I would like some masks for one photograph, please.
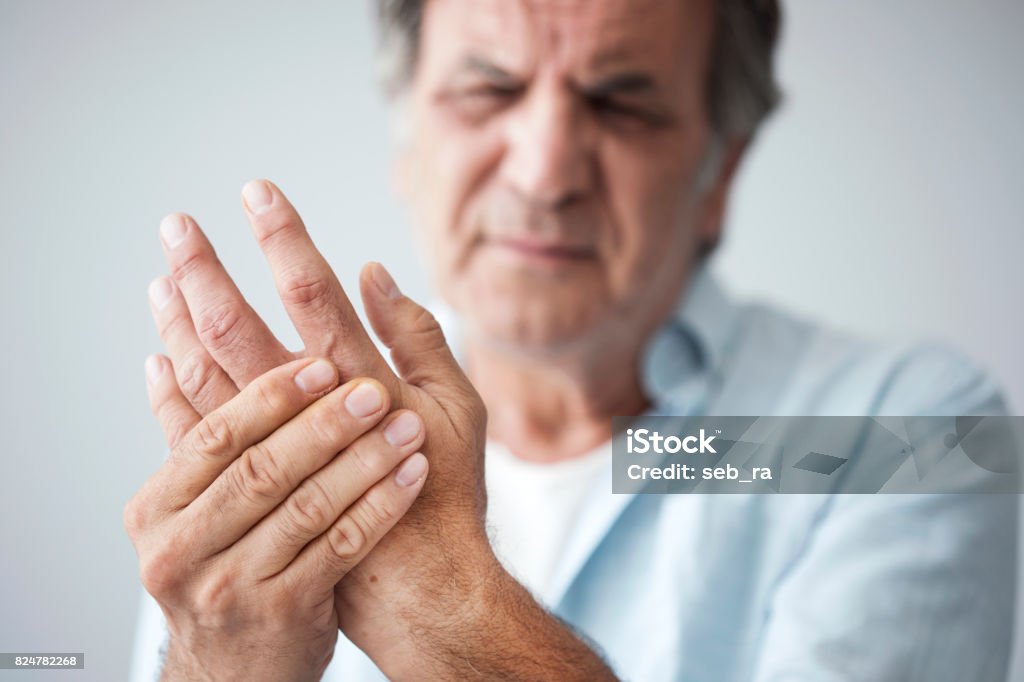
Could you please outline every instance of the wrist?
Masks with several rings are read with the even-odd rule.
[[[377,571],[370,562],[349,574],[339,585],[339,617],[343,633],[368,655],[390,679],[419,679],[430,676],[426,671],[443,656],[444,649],[458,646],[495,612],[495,597],[508,582],[516,583],[496,558],[482,529],[475,538],[463,534],[458,542],[438,543],[431,552],[409,550],[401,553],[411,558],[398,572]]]
[[[233,652],[227,647],[213,647],[206,645],[192,646],[172,636],[168,641],[164,663],[159,678],[161,682],[173,682],[182,681],[195,682],[252,681],[256,682],[287,679],[298,682],[320,680],[329,658],[321,663],[297,661],[292,666],[284,657],[278,656],[268,660],[260,651]]]
[[[173,682],[179,680],[195,680],[204,682],[212,679],[213,672],[207,667],[202,665],[192,654],[187,646],[183,646],[176,638],[172,637],[168,640],[164,661],[159,678],[161,682]]]

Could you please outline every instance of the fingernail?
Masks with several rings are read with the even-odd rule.
[[[160,277],[151,282],[148,289],[148,294],[151,302],[158,310],[162,310],[172,298],[174,290],[172,280],[168,277]]]
[[[268,184],[261,180],[254,180],[247,183],[243,188],[242,192],[243,198],[250,212],[257,214],[262,213],[270,207],[273,201],[273,196]]]
[[[157,355],[150,355],[145,362],[145,370],[147,382],[151,385],[155,384],[159,379],[163,373],[164,369],[164,365],[161,357]]]
[[[427,469],[427,458],[421,453],[415,453],[407,459],[400,467],[396,473],[395,480],[398,486],[403,487],[410,487],[424,477]]]
[[[391,422],[384,430],[384,436],[388,443],[395,447],[404,445],[412,441],[419,435],[421,428],[420,420],[414,413],[408,412],[404,412]]]
[[[318,360],[302,369],[295,377],[295,381],[299,388],[308,393],[313,394],[321,392],[332,386],[335,381],[336,373],[333,365],[325,360]]]
[[[165,217],[161,222],[160,227],[161,236],[167,248],[174,248],[180,244],[185,238],[188,228],[187,224],[182,216],[178,214],[173,214]]]
[[[378,388],[373,383],[362,383],[355,388],[345,399],[344,404],[347,411],[353,416],[357,418],[363,418],[377,413],[383,405],[383,398]]]
[[[372,277],[377,287],[384,296],[390,299],[394,299],[400,297],[401,293],[394,280],[381,263],[375,263],[373,270]]]

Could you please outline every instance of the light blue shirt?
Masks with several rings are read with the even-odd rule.
[[[612,495],[610,468],[589,493],[548,588],[538,599],[587,638],[621,678],[644,681],[731,682],[838,681],[1002,682],[1006,678],[1012,644],[1018,503],[1014,495]],[[831,331],[766,306],[734,303],[705,268],[693,278],[681,305],[651,340],[641,361],[643,383],[656,413],[687,415],[994,415],[1007,413],[997,385],[961,355],[934,345],[877,345]],[[159,610],[148,596],[143,602],[132,679],[141,682],[155,677],[165,627]],[[324,679],[338,682],[382,677],[371,661],[342,636]]]

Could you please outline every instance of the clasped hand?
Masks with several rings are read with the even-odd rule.
[[[390,349],[397,376],[380,355],[335,276],[313,244],[297,213],[278,188],[266,181],[252,181],[243,191],[243,204],[287,310],[306,348],[301,354],[287,351],[243,298],[194,220],[178,213],[164,219],[160,235],[172,275],[150,285],[151,309],[169,357],[153,356],[146,362],[150,402],[172,448],[167,460],[125,507],[125,525],[139,555],[143,584],[164,610],[171,638],[164,676],[263,679],[317,679],[331,658],[339,628],[366,650],[404,636],[401,616],[425,590],[456,580],[467,590],[497,567],[483,528],[484,498],[482,460],[486,416],[481,400],[457,364],[433,315],[402,294],[382,265],[370,263],[359,276],[366,314],[377,337]]]

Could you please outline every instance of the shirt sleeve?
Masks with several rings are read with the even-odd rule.
[[[913,682],[1005,681],[1012,642],[1017,501],[1015,495],[917,495],[844,496],[836,500],[804,557],[787,574],[776,589],[754,679],[758,682],[808,681],[835,682],[898,680]]]
[[[131,669],[129,678],[130,682],[154,682],[158,680],[161,671],[167,638],[166,624],[163,612],[152,596],[143,590],[140,597],[134,642]]]
[[[756,682],[847,682],[889,680],[912,682],[1005,682],[1013,643],[1019,502],[1014,494],[908,494],[834,495],[801,555],[778,580],[770,603],[752,679]],[[984,374],[950,354],[929,352],[903,362],[880,403],[879,414],[969,415],[1006,414],[998,388]]]

